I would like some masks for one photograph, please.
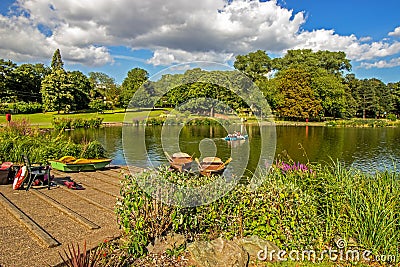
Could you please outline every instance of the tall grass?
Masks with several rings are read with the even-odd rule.
[[[22,162],[21,154],[27,154],[32,162],[45,163],[50,159],[57,159],[63,156],[68,155],[76,157],[89,158],[100,158],[105,157],[105,151],[102,145],[97,141],[79,143],[75,143],[70,139],[66,138],[61,132],[56,136],[54,136],[50,133],[31,126],[26,120],[14,121],[5,127],[0,128],[0,161]]]
[[[240,185],[217,201],[203,206],[191,208],[168,207],[168,211],[160,222],[153,218],[142,217],[140,213],[150,215],[152,210],[161,205],[135,184],[136,179],[145,179],[147,174],[140,174],[134,179],[129,176],[125,178],[121,192],[123,199],[117,206],[117,214],[129,241],[129,245],[138,255],[145,252],[144,246],[155,236],[149,236],[150,227],[140,220],[153,221],[152,228],[158,227],[153,223],[171,226],[163,229],[162,235],[170,231],[185,234],[190,240],[203,239],[210,239],[220,236],[228,238],[256,235],[274,242],[282,249],[310,249],[321,250],[331,247],[336,248],[335,238],[339,237],[349,244],[352,240],[352,245],[361,250],[370,250],[375,255],[394,255],[399,262],[400,236],[400,174],[394,171],[378,172],[370,174],[346,167],[338,162],[327,166],[309,166],[305,168],[279,168],[285,164],[274,165],[271,171],[265,175],[264,183],[254,191],[249,190],[246,186]],[[158,172],[163,177],[171,177],[176,174]],[[136,243],[140,235],[145,243]]]

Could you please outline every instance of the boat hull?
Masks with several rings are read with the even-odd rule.
[[[105,168],[111,161],[111,159],[104,159],[102,160],[86,160],[81,162],[83,163],[64,163],[60,161],[54,160],[56,161],[50,161],[51,167],[54,169],[59,170],[65,172],[72,172],[89,171],[93,171]]]
[[[244,140],[248,139],[248,135],[243,135],[245,136],[237,136],[235,137],[236,136],[229,137],[231,136],[226,136],[224,139],[228,141]]]

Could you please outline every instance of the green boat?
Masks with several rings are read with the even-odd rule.
[[[52,168],[58,170],[65,172],[72,172],[89,171],[93,171],[105,168],[112,160],[113,159],[77,159],[71,156],[66,156],[64,157],[63,157],[58,160],[51,160],[49,161],[51,165]]]

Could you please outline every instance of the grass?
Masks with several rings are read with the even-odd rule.
[[[106,111],[103,113],[95,113],[97,112],[89,113],[73,113],[65,114],[63,113],[57,114],[57,112],[37,113],[33,114],[12,114],[12,120],[20,120],[24,119],[28,120],[30,124],[41,127],[46,128],[52,127],[51,123],[54,117],[62,118],[63,117],[74,118],[91,119],[89,118],[99,117],[104,119],[103,122],[108,123],[122,123],[124,120],[126,114],[123,109],[119,109],[121,110]],[[129,112],[129,116],[133,118],[141,118],[147,116],[148,112],[146,111],[137,111],[133,112]],[[162,109],[158,109],[150,112],[150,117],[157,117],[167,111]],[[0,124],[6,124],[5,116],[0,116]]]

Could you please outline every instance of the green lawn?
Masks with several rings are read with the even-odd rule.
[[[130,121],[133,118],[143,118],[148,115],[148,111],[138,111],[126,113],[122,110],[107,111],[103,113],[75,113],[65,114],[63,113],[57,114],[57,112],[37,113],[33,114],[12,114],[12,120],[17,120],[26,119],[33,125],[37,125],[41,127],[51,127],[51,123],[54,117],[75,118],[81,118],[86,119],[93,118],[97,117],[104,118],[103,122],[110,123],[114,123],[123,122],[127,113]],[[167,111],[163,109],[158,109],[150,112],[150,117],[156,117]],[[0,117],[0,124],[6,124],[5,114]]]

